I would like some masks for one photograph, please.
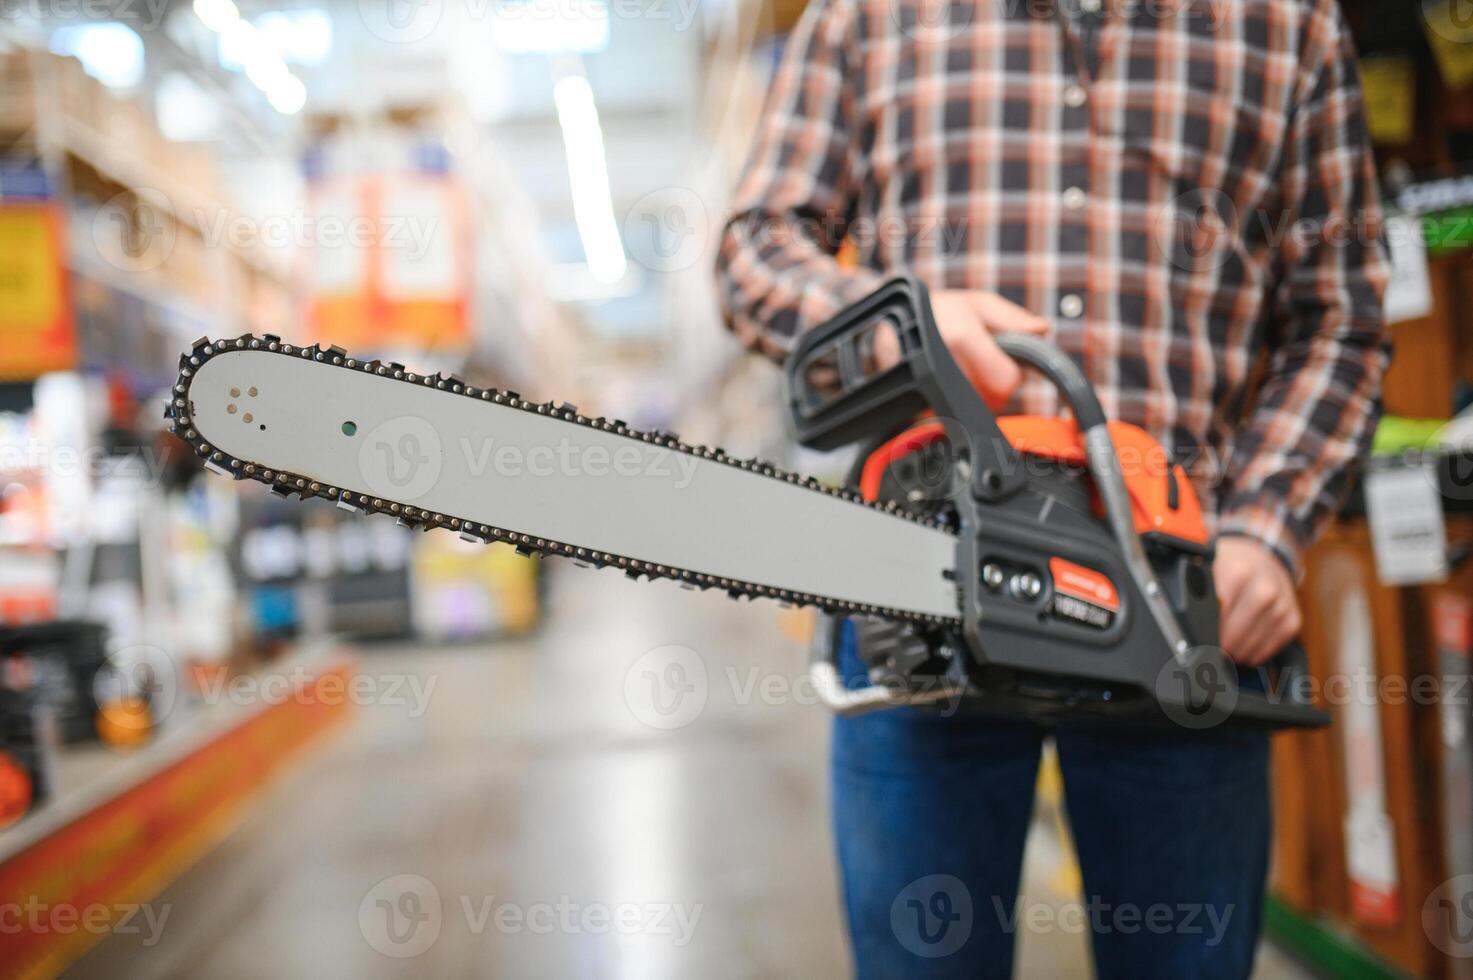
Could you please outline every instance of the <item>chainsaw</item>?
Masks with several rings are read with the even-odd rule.
[[[1109,420],[1075,362],[1046,342],[1017,334],[997,337],[1005,352],[1056,385],[1073,418],[994,415],[944,347],[921,282],[898,277],[803,336],[785,364],[793,436],[816,451],[861,447],[846,486],[837,486],[604,417],[380,360],[361,360],[334,346],[297,346],[270,335],[199,341],[183,356],[166,412],[173,429],[217,474],[266,484],[279,495],[334,500],[339,507],[541,555],[750,598],[815,607],[822,613],[809,673],[828,706],[845,715],[886,707],[952,708],[1040,720],[1094,716],[1183,726],[1310,727],[1329,721],[1309,700],[1304,650],[1295,644],[1260,671],[1240,673],[1219,647],[1211,543],[1193,485],[1153,438],[1137,427]],[[871,352],[884,331],[901,351],[897,364],[878,370]],[[848,643],[862,666],[857,683],[838,652]]]

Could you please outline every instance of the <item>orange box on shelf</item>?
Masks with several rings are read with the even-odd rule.
[[[1383,399],[1387,413],[1414,418],[1448,418],[1453,413],[1458,370],[1458,321],[1455,313],[1459,291],[1458,268],[1465,260],[1456,255],[1433,258],[1428,262],[1433,298],[1433,311],[1426,317],[1393,324],[1391,330],[1394,354],[1384,380]]]
[[[66,253],[65,220],[55,204],[8,203],[0,206],[0,267],[8,271],[0,280],[0,333],[6,340],[0,347],[0,380],[31,380],[46,372],[74,368],[78,354],[70,288],[63,266]]]

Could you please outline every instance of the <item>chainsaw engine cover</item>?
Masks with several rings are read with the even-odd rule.
[[[855,649],[875,682],[922,691],[961,672],[968,693],[961,708],[992,714],[1048,718],[1067,713],[1156,714],[1155,686],[1172,657],[1140,609],[1129,574],[1122,567],[1083,458],[1076,428],[1067,419],[999,418],[999,426],[1020,451],[1027,479],[1024,490],[999,505],[987,505],[973,527],[965,527],[955,501],[965,491],[966,463],[940,422],[921,423],[868,453],[856,479],[864,496],[948,521],[960,531],[959,551],[974,556],[957,567],[975,571],[975,583],[958,582],[964,597],[970,584],[980,643],[967,643],[963,637],[871,620],[856,621]],[[1131,427],[1124,437],[1140,450],[1130,457],[1144,462],[1126,473],[1148,556],[1170,604],[1194,644],[1216,643],[1218,607],[1211,576],[1211,553],[1192,486],[1147,434]]]

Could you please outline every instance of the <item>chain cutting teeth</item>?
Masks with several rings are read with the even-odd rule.
[[[582,416],[571,403],[535,403],[524,400],[518,392],[471,386],[455,375],[421,375],[398,363],[356,359],[339,346],[285,344],[277,335],[248,333],[236,338],[198,338],[180,358],[178,378],[164,407],[171,432],[187,443],[211,471],[268,485],[276,496],[330,499],[343,509],[394,516],[401,525],[426,530],[441,528],[456,532],[465,540],[510,544],[523,556],[569,557],[578,565],[622,570],[632,578],[669,578],[691,588],[724,590],[734,598],[770,598],[787,605],[815,606],[831,614],[878,616],[926,626],[955,627],[959,619],[848,601],[717,576],[587,549],[400,503],[234,458],[212,446],[191,426],[190,386],[197,369],[212,357],[235,350],[266,351],[376,375],[563,420],[631,438],[796,485],[901,519],[955,534],[949,523],[897,508],[893,502],[871,503],[851,489],[826,485],[812,477],[786,471],[765,460],[735,458],[721,449],[687,444],[672,432],[635,430],[622,420]]]

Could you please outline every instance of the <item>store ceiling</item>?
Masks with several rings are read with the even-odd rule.
[[[640,4],[614,2],[607,5],[607,44],[602,50],[576,53],[513,53],[498,47],[494,0],[407,0],[341,0],[330,7],[334,24],[334,56],[307,76],[311,111],[371,111],[374,105],[443,99],[465,107],[487,130],[541,217],[541,247],[563,273],[555,277],[553,291],[578,304],[589,327],[607,337],[645,341],[660,338],[671,313],[663,308],[659,272],[639,265],[637,249],[630,252],[625,277],[614,283],[596,283],[578,269],[585,261],[585,245],[576,220],[566,146],[553,95],[557,79],[572,72],[586,75],[597,108],[615,225],[638,229],[637,204],[650,196],[683,186],[700,154],[693,122],[700,89],[699,54],[703,31],[692,0],[654,0]],[[551,8],[565,15],[577,2],[567,0]]]
[[[538,213],[538,245],[555,267],[550,290],[576,305],[588,327],[606,340],[648,343],[665,337],[675,312],[665,307],[665,273],[639,261],[650,249],[628,248],[628,235],[651,234],[640,204],[694,185],[704,156],[696,110],[704,81],[700,61],[707,18],[716,17],[726,4],[696,6],[695,0],[605,0],[603,23],[590,42],[585,7],[600,0],[324,0],[287,3],[235,0],[240,19],[256,24],[272,12],[320,7],[331,21],[330,47],[320,64],[289,62],[291,73],[306,85],[306,106],[299,114],[282,110],[252,78],[219,65],[219,32],[211,33],[192,0],[116,0],[121,19],[141,36],[147,55],[147,85],[156,93],[167,79],[175,92],[196,89],[198,106],[214,106],[215,114],[190,110],[203,127],[196,138],[211,138],[242,182],[262,184],[242,196],[279,195],[300,152],[305,120],[324,114],[371,118],[392,107],[445,104],[465,113],[491,140]],[[566,138],[553,95],[557,80],[570,74],[586,77],[596,110],[608,181],[602,209],[613,217],[603,224],[625,238],[624,274],[615,282],[588,275],[589,232],[575,207]],[[506,50],[504,19],[507,2],[541,4],[520,10],[519,37],[539,44],[569,36],[583,51],[522,53]],[[60,26],[52,15],[31,26],[42,42]],[[679,273],[705,274],[709,261]]]

